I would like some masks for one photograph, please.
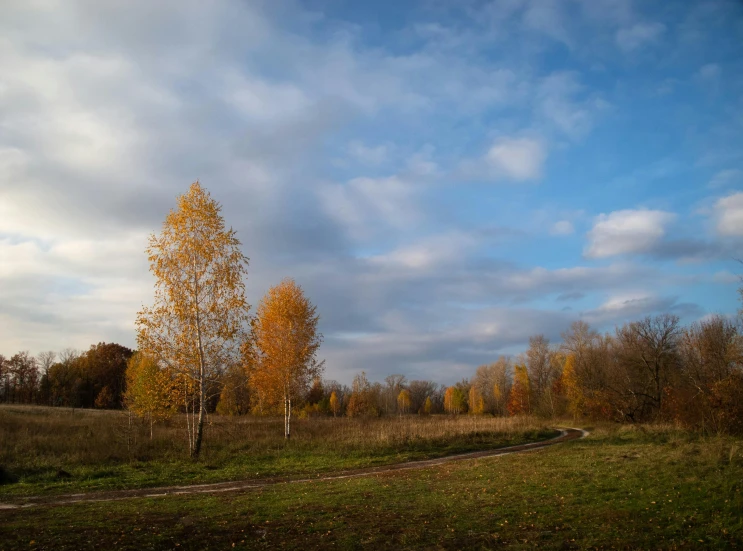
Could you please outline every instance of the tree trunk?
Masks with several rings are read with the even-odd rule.
[[[132,440],[132,412],[130,409],[128,412],[128,416],[127,439],[127,452],[131,454]]]
[[[196,431],[196,435],[192,452],[192,457],[197,458],[199,454],[202,442],[203,434],[203,429],[205,410],[205,386],[203,365],[202,363],[199,393],[199,414]]]
[[[197,458],[199,454],[202,442],[203,434],[204,415],[205,415],[206,370],[203,345],[200,318],[199,312],[197,308],[196,317],[196,326],[198,342],[199,364],[199,414],[193,448],[191,454],[193,458]],[[196,287],[196,299],[198,304],[198,281],[195,281]]]
[[[190,420],[188,393],[188,388],[185,378],[184,381],[184,403],[185,415],[187,427],[187,431],[189,454],[190,454],[193,447],[191,425]]]
[[[285,395],[285,439],[289,440],[290,436],[290,428],[291,406],[291,400]]]
[[[206,370],[203,345],[202,337],[200,313],[198,309],[199,297],[199,283],[198,279],[194,274],[194,302],[196,306],[195,318],[198,349],[199,371],[199,376],[198,380],[199,386],[199,414],[197,423],[195,427],[195,433],[191,455],[192,458],[197,458],[200,452],[203,435],[203,429],[205,406],[205,386]]]

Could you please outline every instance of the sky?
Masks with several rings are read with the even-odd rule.
[[[471,376],[478,365],[525,350],[529,336],[542,333],[555,343],[574,320],[582,319],[601,332],[643,316],[671,312],[688,324],[714,313],[735,315],[743,249],[743,3],[736,1],[524,0],[476,1],[147,1],[13,0],[0,3],[0,352],[82,349],[103,341],[135,347],[135,315],[154,295],[145,250],[148,234],[158,231],[177,198],[196,179],[222,204],[225,223],[235,229],[250,263],[246,289],[253,308],[272,284],[293,276],[319,310],[327,377],[347,383],[363,369],[373,381],[392,373],[447,383]]]

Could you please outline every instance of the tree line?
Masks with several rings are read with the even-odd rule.
[[[277,380],[259,368],[252,349],[248,358],[252,363],[239,363],[219,373],[207,384],[204,411],[227,415],[275,415],[283,413],[291,398],[300,416],[375,416],[440,413],[502,416],[532,414],[547,417],[569,416],[625,422],[672,421],[692,428],[720,432],[743,433],[743,337],[738,321],[715,315],[682,328],[676,315],[659,315],[624,324],[602,335],[583,321],[574,322],[554,345],[543,335],[531,336],[526,352],[514,358],[502,356],[492,363],[479,366],[472,377],[449,386],[423,380],[409,380],[403,375],[388,375],[383,382],[371,382],[363,371],[356,375],[351,386],[320,378],[318,371],[307,370],[303,381],[284,371]],[[6,358],[0,355],[0,401],[88,408],[134,408],[153,422],[178,411],[191,411],[197,396],[192,384],[141,354],[116,343],[100,343],[85,351],[44,352],[35,357],[24,351]],[[299,290],[288,279],[271,292],[280,295],[282,286]]]
[[[125,372],[133,351],[126,347],[115,343],[100,343],[83,352],[69,348],[57,353],[53,351],[43,351],[35,357],[25,350],[8,357],[0,355],[0,401],[7,403],[26,403],[77,408],[122,408],[125,389]]]

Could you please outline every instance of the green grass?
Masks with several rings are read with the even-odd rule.
[[[697,436],[668,428],[603,427],[595,429],[590,437],[533,453],[453,463],[433,468],[376,475],[370,478],[279,485],[241,494],[171,497],[0,512],[0,549],[225,549],[234,548],[359,549],[503,549],[743,549],[743,442],[739,439]]]
[[[178,418],[158,428],[154,439],[150,441],[147,425],[136,425],[129,436],[132,443],[128,445],[122,436],[129,420],[121,412],[77,411],[27,407],[0,407],[0,500],[27,495],[41,495],[187,484],[274,477],[297,477],[335,471],[376,466],[479,450],[490,449],[547,439],[558,434],[541,420],[525,419],[418,417],[367,420],[333,419],[299,420],[294,424],[294,437],[288,442],[283,439],[283,420],[246,418],[236,419],[212,417],[202,455],[198,461],[189,460],[183,441],[183,429]],[[70,474],[68,478],[60,477],[60,471]]]

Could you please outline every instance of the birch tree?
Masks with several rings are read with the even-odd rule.
[[[474,384],[470,387],[469,394],[469,413],[472,415],[480,415],[484,414],[485,408],[484,398],[478,388]]]
[[[444,397],[444,410],[448,413],[455,415],[457,415],[465,411],[465,400],[464,395],[460,389],[455,386],[447,387]]]
[[[425,403],[424,404],[422,408],[422,412],[426,415],[430,415],[432,413],[433,405],[432,401],[430,397],[426,397]]]
[[[330,407],[334,418],[336,417],[340,409],[340,404],[336,392],[332,390],[329,400]]]
[[[256,317],[253,321],[253,338],[246,346],[246,363],[249,367],[251,383],[266,401],[273,404],[282,404],[284,408],[285,429],[284,436],[289,440],[291,433],[292,404],[308,390],[311,381],[322,374],[324,362],[317,360],[316,355],[322,342],[322,336],[317,329],[319,318],[315,308],[304,294],[302,288],[288,277],[269,290],[258,306]]]
[[[150,429],[150,439],[153,439],[153,427],[156,422],[167,419],[176,412],[176,394],[173,388],[174,382],[166,371],[160,369],[153,359],[141,353],[136,353],[127,361],[126,378],[126,391],[124,395],[124,405],[134,414],[149,421]]]
[[[406,389],[402,389],[398,395],[397,400],[398,406],[398,410],[401,415],[406,414],[409,412],[411,401],[410,392]]]
[[[184,385],[193,384],[197,401],[187,408],[187,429],[190,454],[196,458],[201,450],[208,393],[220,387],[216,383],[221,373],[239,360],[239,346],[244,340],[250,307],[245,298],[244,278],[247,273],[248,260],[243,254],[234,230],[226,228],[221,212],[221,207],[197,181],[188,191],[177,199],[177,208],[168,214],[159,235],[151,235],[147,252],[151,271],[156,278],[154,305],[140,310],[137,320],[137,339],[139,348],[182,377]]]

